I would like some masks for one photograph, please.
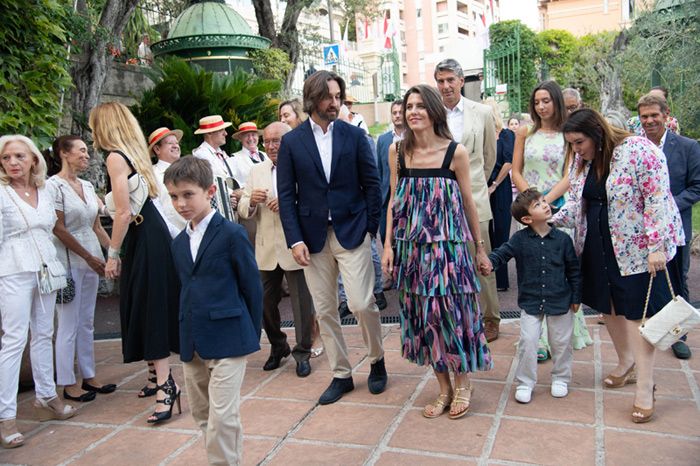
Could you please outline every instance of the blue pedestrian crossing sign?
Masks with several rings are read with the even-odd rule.
[[[332,45],[324,46],[323,49],[324,65],[331,65],[338,64],[339,58],[339,44],[334,44]]]

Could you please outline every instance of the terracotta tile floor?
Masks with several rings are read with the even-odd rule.
[[[574,374],[567,399],[554,399],[549,394],[550,361],[539,366],[539,383],[530,405],[521,405],[513,401],[518,321],[501,324],[502,337],[493,344],[495,370],[475,376],[472,409],[468,416],[455,422],[444,416],[431,421],[422,417],[421,408],[436,396],[437,384],[430,371],[407,363],[400,357],[397,325],[384,326],[390,382],[384,395],[369,395],[366,386],[368,366],[357,327],[344,327],[355,370],[355,389],[338,403],[322,407],[315,402],[332,377],[324,357],[312,361],[313,374],[305,379],[297,379],[291,358],[277,371],[263,372],[261,368],[270,346],[265,344],[262,351],[250,357],[243,389],[244,461],[246,465],[491,465],[540,464],[565,465],[699,465],[700,458],[700,335],[692,334],[689,342],[696,355],[690,361],[677,361],[671,353],[657,356],[657,417],[651,424],[635,425],[629,419],[634,390],[629,386],[619,390],[603,390],[600,380],[615,364],[615,354],[606,329],[590,317],[589,327],[596,344],[575,354]],[[207,464],[201,433],[193,425],[185,395],[182,414],[163,426],[151,427],[144,421],[152,409],[152,400],[135,397],[146,378],[145,364],[120,364],[120,345],[114,341],[96,342],[100,377],[120,384],[114,395],[99,395],[96,401],[81,405],[79,414],[69,421],[38,423],[31,408],[33,393],[20,394],[18,425],[28,438],[25,446],[15,450],[0,450],[0,464],[61,465],[65,464],[130,465],[174,464],[192,466]],[[181,384],[182,370],[175,356],[173,374]]]

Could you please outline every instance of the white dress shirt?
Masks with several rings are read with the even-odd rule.
[[[178,214],[173,205],[164,182],[164,174],[166,170],[171,164],[162,160],[159,160],[153,167],[154,173],[159,185],[159,194],[158,199],[163,212],[162,218],[163,217],[173,238],[185,228],[187,223],[185,219]]]
[[[256,151],[256,158],[252,157],[251,153],[247,148],[243,147],[241,151],[234,153],[226,162],[234,178],[241,188],[244,188],[252,167],[256,164],[266,160],[266,154],[261,151]]]
[[[271,199],[277,198],[277,171],[276,164],[273,164],[271,169],[272,185]]]
[[[187,223],[186,232],[190,238],[190,248],[193,262],[196,260],[198,251],[204,235],[211,220],[216,211],[213,210],[205,217],[192,229],[191,221]]]
[[[201,145],[193,150],[192,155],[198,158],[209,161],[214,175],[225,179],[230,177],[233,178],[231,171],[225,161],[225,160],[229,158],[227,154],[221,149],[216,149],[204,141]],[[217,155],[218,153],[222,154],[224,160]]]
[[[328,126],[327,130],[324,134],[322,127],[317,124],[311,118],[309,119],[316,144],[320,155],[325,176],[326,176],[327,182],[330,182],[333,141],[333,128],[334,124],[332,121]]]
[[[447,116],[447,121],[448,127],[452,135],[454,141],[460,142],[462,140],[464,124],[464,97],[462,96],[456,106],[451,110],[446,108]]]

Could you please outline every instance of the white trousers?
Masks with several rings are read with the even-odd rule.
[[[56,304],[56,312],[58,316],[58,325],[56,335],[56,359],[57,385],[63,386],[76,384],[76,377],[74,369],[74,362],[77,355],[78,369],[82,379],[90,379],[95,377],[95,366],[93,337],[94,333],[94,317],[99,278],[98,274],[91,269],[71,266],[71,273],[75,283],[75,297],[69,304]]]
[[[554,316],[550,315],[546,316],[549,341],[551,349],[553,365],[551,373],[552,382],[561,381],[570,384],[573,359],[572,337],[574,322],[574,313],[569,311],[562,315]],[[544,315],[530,315],[521,310],[520,327],[520,341],[518,346],[519,360],[516,370],[515,378],[519,385],[525,385],[532,389],[537,381],[537,354]]]
[[[375,276],[371,258],[370,235],[367,234],[363,243],[353,250],[344,249],[338,241],[333,228],[329,226],[325,246],[319,253],[311,254],[310,265],[304,268],[304,273],[317,315],[321,336],[334,377],[341,378],[349,378],[352,374],[352,367],[350,363],[338,312],[338,273],[342,276],[349,309],[357,319],[368,353],[369,363],[374,363],[383,358],[384,354],[382,340],[380,316],[373,292]]]
[[[37,272],[24,272],[0,277],[0,312],[3,333],[0,351],[0,420],[16,418],[18,382],[22,355],[30,331],[31,331],[30,354],[36,397],[48,399],[57,396],[53,376],[53,356],[52,341],[55,298],[56,292],[44,296],[39,293]]]

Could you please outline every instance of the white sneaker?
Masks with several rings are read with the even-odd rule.
[[[551,394],[553,397],[560,398],[566,397],[568,394],[568,387],[566,383],[562,381],[553,381],[551,387]]]
[[[525,385],[521,385],[516,388],[515,396],[515,400],[520,403],[526,404],[531,401],[532,389]]]

